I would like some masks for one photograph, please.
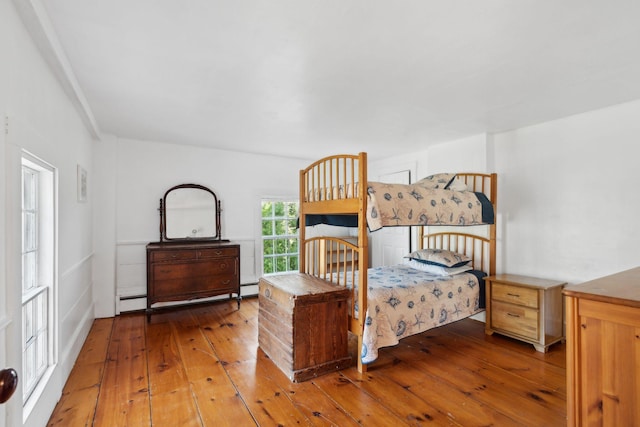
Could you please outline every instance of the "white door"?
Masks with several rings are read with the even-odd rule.
[[[409,253],[410,249],[410,227],[403,226],[401,227],[388,227],[375,231],[370,234],[370,240],[372,256],[372,267],[387,265],[401,264],[405,255]],[[378,182],[406,184],[410,183],[410,170],[404,170],[397,172],[380,176]]]

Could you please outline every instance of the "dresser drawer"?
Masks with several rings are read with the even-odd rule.
[[[533,308],[539,308],[538,295],[538,291],[539,290],[525,287],[493,282],[492,291],[491,295],[492,301],[501,301]]]
[[[198,252],[199,258],[208,258],[229,257],[234,257],[239,256],[239,248],[211,248],[209,249],[203,249]]]
[[[187,260],[196,259],[198,253],[194,250],[185,250],[181,251],[155,251],[150,254],[151,262],[174,261],[180,261]]]
[[[202,294],[209,294],[213,288],[219,293],[236,292],[237,277],[232,272],[213,276],[194,276],[175,279],[156,280],[154,291],[154,297],[166,300],[180,300],[200,297]]]
[[[492,328],[505,331],[535,340],[539,339],[539,331],[538,327],[539,317],[539,312],[535,309],[513,304],[499,302],[494,300],[491,307],[491,324]]]
[[[176,264],[170,263],[160,263],[152,266],[154,280],[181,279],[185,279],[193,277],[206,277],[222,275],[234,275],[236,272],[235,259],[231,258],[222,258],[203,262],[205,261],[197,261],[193,262]]]

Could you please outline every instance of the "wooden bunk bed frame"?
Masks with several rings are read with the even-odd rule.
[[[356,274],[356,270],[365,273],[369,267],[369,251],[366,216],[367,208],[367,154],[362,152],[356,155],[345,154],[328,156],[313,163],[300,172],[300,226],[299,230],[300,244],[299,269],[301,273],[308,274],[342,286],[357,282],[357,295],[355,295],[355,287],[351,287],[351,292],[348,330],[358,338],[358,372],[367,372],[360,355],[363,343],[364,320],[367,306],[367,274]],[[419,249],[426,248],[445,249],[463,253],[471,257],[473,268],[494,276],[496,261],[496,220],[493,224],[465,227],[464,228],[481,232],[472,234],[457,231],[462,227],[447,226],[444,232],[428,233],[429,226],[417,226],[418,232],[417,244]],[[326,236],[306,238],[306,215],[357,215],[357,245],[341,237]],[[495,216],[497,195],[497,174],[458,173],[457,177],[465,182],[469,188],[485,194],[492,203]],[[363,315],[357,316],[356,311]]]

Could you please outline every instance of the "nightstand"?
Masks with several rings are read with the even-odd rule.
[[[491,336],[494,332],[533,344],[536,350],[545,353],[549,346],[564,339],[563,326],[563,309],[562,292],[565,282],[556,281],[524,276],[508,274],[485,277],[486,287],[486,320],[485,333]]]

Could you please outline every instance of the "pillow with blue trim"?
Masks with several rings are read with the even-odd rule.
[[[416,182],[415,185],[418,185],[424,188],[433,189],[447,189],[450,184],[455,180],[456,174],[454,173],[440,173],[438,174],[430,175]]]
[[[428,264],[436,265],[446,267],[459,267],[465,265],[471,261],[471,258],[464,254],[442,249],[423,249],[414,251],[404,257]]]

